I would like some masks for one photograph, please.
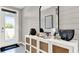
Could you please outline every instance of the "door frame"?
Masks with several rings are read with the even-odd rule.
[[[14,23],[16,23],[15,27],[16,26],[15,30],[16,34],[15,32],[16,36],[15,34],[16,38],[16,41],[19,42],[19,11],[17,10],[13,10],[15,9],[5,7],[0,7],[0,14],[2,11],[1,10],[2,8],[5,9],[9,10],[16,11],[16,22]],[[0,37],[0,41],[2,39],[4,39]],[[1,25],[2,25],[2,24],[1,23]],[[1,26],[1,28],[2,28],[2,27]],[[2,33],[1,34],[2,36]],[[5,34],[4,33],[4,35],[5,35]],[[4,38],[5,38],[5,37],[4,36]]]

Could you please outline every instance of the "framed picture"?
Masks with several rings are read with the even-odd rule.
[[[45,27],[46,29],[50,29],[53,28],[53,15],[47,15],[49,16],[45,16]]]

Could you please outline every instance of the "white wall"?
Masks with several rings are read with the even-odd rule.
[[[45,16],[52,15],[53,15],[53,26],[54,28],[58,28],[58,18],[56,10],[57,7],[55,6],[51,6],[47,8],[45,7],[46,8],[42,8],[41,15],[41,27],[43,28],[45,32],[50,32],[52,30],[50,29],[45,29]]]
[[[79,39],[79,6],[61,6],[60,9],[60,28],[63,29],[75,29],[75,35],[74,39]]]
[[[25,35],[29,34],[30,30],[30,28],[35,28],[38,33],[39,29],[39,7],[37,6],[27,6],[23,9],[22,18],[22,39],[24,42],[24,35]]]
[[[75,29],[75,34],[74,39],[79,39],[79,6],[60,6],[60,13],[59,11],[60,15],[60,26],[59,24],[60,28],[61,29]],[[41,27],[44,28],[45,31],[51,31],[46,29],[45,28],[45,16],[49,15],[53,15],[54,16],[53,21],[54,27],[57,28],[58,26],[58,22],[57,17],[58,19],[56,12],[56,6],[52,6],[52,7],[42,10],[41,15],[42,13],[41,18]]]

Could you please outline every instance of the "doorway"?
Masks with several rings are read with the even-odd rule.
[[[0,19],[1,23],[1,41],[6,42],[14,42],[14,43],[18,41],[17,38],[17,30],[18,32],[17,27],[18,23],[17,22],[17,13],[14,13],[10,11],[5,10],[1,10],[1,21]]]
[[[15,35],[15,15],[8,14],[10,15],[5,14],[4,19],[5,32],[5,36],[4,34],[5,38],[5,40],[8,41],[13,41],[14,42],[16,40]]]

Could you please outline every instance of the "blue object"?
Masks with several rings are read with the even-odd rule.
[[[74,36],[75,31],[73,30],[59,30],[59,34],[61,38],[62,39],[68,41],[72,40]]]
[[[19,47],[19,45],[18,44],[14,44],[12,45],[7,46],[0,48],[1,53],[2,52],[8,50]]]

